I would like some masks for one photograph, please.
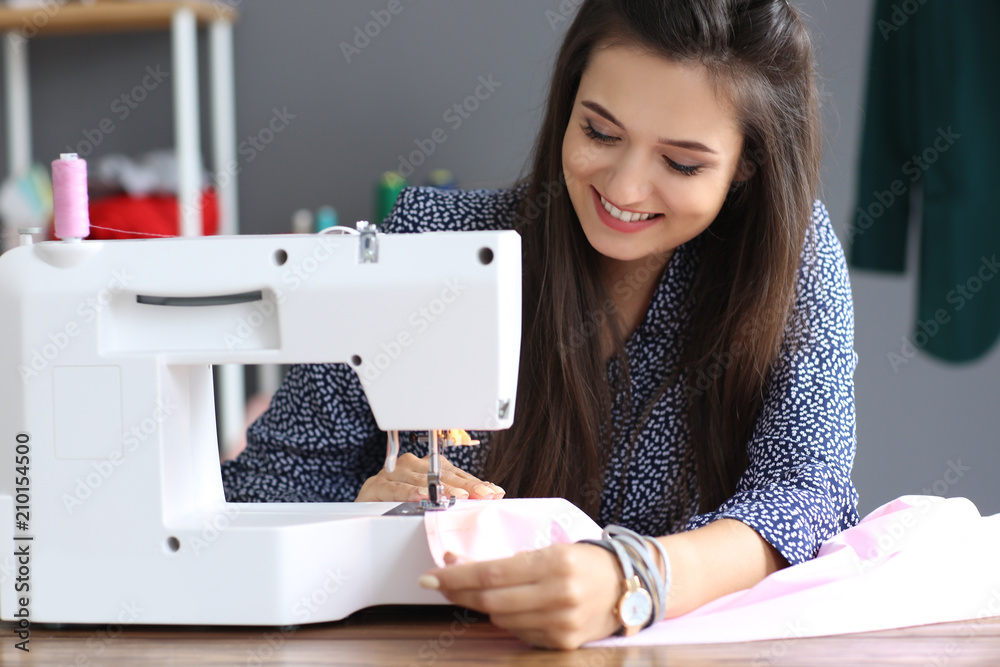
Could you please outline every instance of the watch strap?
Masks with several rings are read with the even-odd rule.
[[[605,548],[617,557],[623,576],[622,593],[615,607],[614,612],[623,626],[614,634],[618,636],[630,636],[647,627],[655,617],[654,612],[648,622],[640,626],[625,625],[622,615],[622,606],[628,596],[636,593],[641,590],[649,595],[649,581],[634,570],[629,553],[625,547],[616,541],[608,539],[609,540],[581,540],[580,543],[591,544]],[[652,606],[655,608],[655,601]]]

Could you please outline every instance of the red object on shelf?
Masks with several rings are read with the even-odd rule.
[[[122,194],[100,198],[89,203],[89,214],[92,227],[88,239],[92,240],[153,238],[157,236],[179,236],[178,205],[176,197],[165,195],[153,195],[141,197],[134,197]],[[219,219],[217,196],[211,188],[203,191],[202,201],[203,235],[208,236],[217,234]]]

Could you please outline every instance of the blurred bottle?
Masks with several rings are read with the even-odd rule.
[[[400,193],[408,184],[405,178],[401,176],[398,172],[390,171],[384,173],[378,182],[375,189],[374,214],[373,220],[379,225],[388,216]]]
[[[430,173],[426,182],[427,186],[448,190],[457,189],[457,182],[451,171],[447,169],[436,169]]]
[[[317,209],[315,220],[315,232],[321,232],[331,227],[335,227],[340,223],[336,209],[330,206],[324,206]]]
[[[311,211],[307,209],[300,209],[295,212],[292,217],[292,233],[313,233],[313,215]]]

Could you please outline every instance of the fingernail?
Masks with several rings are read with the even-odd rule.
[[[477,495],[482,496],[492,496],[493,492],[490,488],[482,484],[480,484],[475,486],[473,490]]]
[[[463,489],[455,489],[453,492],[456,498],[461,499],[466,499],[469,497],[469,493]]]
[[[425,589],[429,589],[436,590],[440,588],[440,581],[436,576],[430,575],[422,575],[418,580],[418,584]]]
[[[495,484],[491,483],[489,484],[494,488],[497,493],[505,494],[505,490],[501,487]]]

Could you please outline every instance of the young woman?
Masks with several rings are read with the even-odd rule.
[[[668,554],[674,576],[661,616],[675,617],[725,594],[751,586],[780,567],[811,559],[822,541],[857,522],[856,493],[849,477],[855,452],[853,310],[844,254],[817,193],[821,140],[811,44],[797,12],[786,0],[585,0],[561,48],[529,178],[511,190],[458,192],[405,190],[384,227],[388,232],[514,228],[522,234],[524,313],[516,417],[511,430],[471,434],[484,442],[479,448],[449,448],[443,480],[449,493],[462,497],[562,496],[577,504],[603,525],[615,523],[656,538]],[[250,428],[246,453],[222,469],[229,500],[411,500],[426,496],[426,450],[411,438],[394,474],[380,470],[385,438],[375,424],[355,372],[345,365],[295,366],[266,413]],[[589,544],[573,543],[489,563],[451,564],[422,578],[455,603],[489,613],[492,621],[537,646],[573,647],[621,629],[622,568],[613,553]]]

